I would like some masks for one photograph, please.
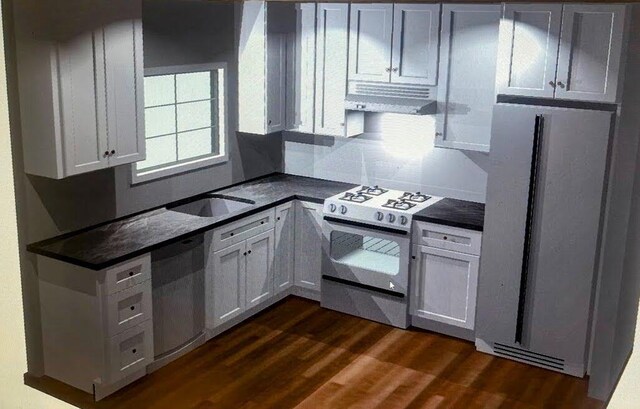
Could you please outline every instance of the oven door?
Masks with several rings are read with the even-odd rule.
[[[322,272],[324,278],[372,289],[398,296],[407,296],[410,249],[410,233],[399,230],[389,229],[338,220],[331,218],[325,218],[323,222],[323,251]]]

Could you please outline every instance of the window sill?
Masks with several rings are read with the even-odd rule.
[[[147,171],[137,172],[135,163],[131,166],[132,172],[132,179],[131,186],[159,179],[190,172],[215,165],[227,162],[228,160],[228,155],[224,154],[223,155],[213,156],[198,159],[193,161],[171,166],[164,168]]]

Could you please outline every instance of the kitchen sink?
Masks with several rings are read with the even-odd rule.
[[[247,199],[237,198],[221,195],[212,194],[205,197],[200,197],[190,202],[180,204],[174,207],[167,207],[168,210],[203,217],[218,217],[244,209],[255,204],[255,202]]]

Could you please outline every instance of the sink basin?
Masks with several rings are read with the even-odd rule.
[[[216,217],[221,216],[247,208],[255,204],[255,202],[250,200],[220,195],[209,195],[205,197],[197,199],[191,202],[186,203],[173,207],[168,207],[169,210],[196,216],[205,217]]]

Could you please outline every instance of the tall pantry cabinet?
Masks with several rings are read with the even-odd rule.
[[[111,2],[107,5],[95,4],[89,5],[78,0],[63,2],[26,0],[14,2],[20,105],[25,166],[26,173],[57,179],[145,159],[143,89],[142,0]]]

